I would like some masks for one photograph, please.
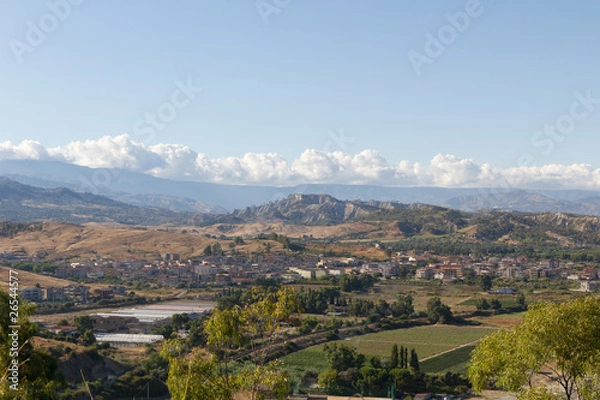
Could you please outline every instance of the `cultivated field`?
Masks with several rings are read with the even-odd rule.
[[[430,364],[434,368],[445,371],[450,366],[454,372],[453,364],[462,370],[465,366],[460,364],[467,361],[469,352],[464,350],[455,354],[452,361],[441,361],[433,362],[433,356],[469,344],[473,345],[482,337],[497,330],[490,327],[469,327],[438,325],[433,325],[386,331],[358,336],[335,342],[357,348],[357,352],[370,356],[389,357],[393,345],[403,346],[410,349],[414,348],[419,355],[419,359],[427,363],[427,358],[432,357]],[[327,367],[326,356],[323,350],[323,345],[317,345],[289,355],[283,358],[285,365],[293,369],[319,371]]]

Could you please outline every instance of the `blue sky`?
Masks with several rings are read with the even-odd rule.
[[[255,153],[275,153],[292,163],[306,148],[326,152],[339,150],[352,156],[371,148],[392,165],[404,160],[428,164],[437,154],[447,154],[500,168],[518,167],[520,157],[528,155],[530,165],[586,163],[600,168],[596,152],[600,145],[600,104],[595,105],[563,135],[548,136],[543,129],[569,113],[578,93],[600,99],[600,31],[597,27],[600,6],[598,2],[504,1],[481,0],[465,28],[447,41],[442,54],[423,66],[419,76],[408,58],[411,51],[424,55],[428,33],[435,38],[450,25],[448,17],[475,5],[471,1],[327,0],[224,0],[164,2],[152,1],[83,1],[81,5],[72,5],[70,12],[43,40],[18,56],[14,46],[27,44],[28,20],[39,29],[43,17],[51,12],[50,4],[63,4],[67,1],[6,0],[0,20],[0,142],[34,140],[48,148],[124,134],[149,146],[161,143],[183,144],[211,159]],[[155,113],[188,78],[203,90],[152,136],[135,136],[134,125],[148,113]],[[256,3],[277,12],[262,17]],[[340,133],[350,140],[339,142]]]

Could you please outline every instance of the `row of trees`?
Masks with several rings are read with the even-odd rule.
[[[319,385],[324,388],[329,394],[350,395],[359,394],[363,395],[393,397],[406,393],[415,393],[424,391],[445,392],[453,392],[458,386],[460,391],[464,390],[468,385],[467,381],[456,374],[449,373],[442,377],[428,376],[420,372],[420,366],[417,351],[403,347],[393,346],[389,358],[383,359],[374,356],[368,360],[364,355],[357,352],[355,348],[334,343],[323,346],[327,356],[328,366],[318,377]]]
[[[373,286],[377,278],[369,274],[365,274],[355,275],[347,274],[341,276],[339,280],[339,286],[343,292],[362,292],[367,290]]]
[[[398,294],[396,300],[390,304],[386,301],[382,299],[378,300],[376,303],[370,300],[357,298],[349,300],[348,305],[348,312],[350,316],[365,317],[375,315],[380,318],[391,316],[397,318],[401,317],[408,318],[414,313],[413,300],[412,296],[404,294]]]

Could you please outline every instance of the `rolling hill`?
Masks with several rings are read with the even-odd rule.
[[[159,208],[139,207],[116,201],[106,197],[87,193],[78,193],[66,188],[46,189],[22,184],[0,176],[0,221],[52,221],[76,223],[80,224],[90,222],[116,223],[130,225],[184,224],[191,218],[191,213],[173,211]]]

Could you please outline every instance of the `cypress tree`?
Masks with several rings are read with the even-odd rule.
[[[418,372],[420,371],[420,367],[419,363],[418,356],[414,348],[411,350],[410,366],[414,371]]]
[[[398,368],[399,364],[399,352],[397,344],[394,344],[391,351],[390,362],[390,367],[391,369]]]

